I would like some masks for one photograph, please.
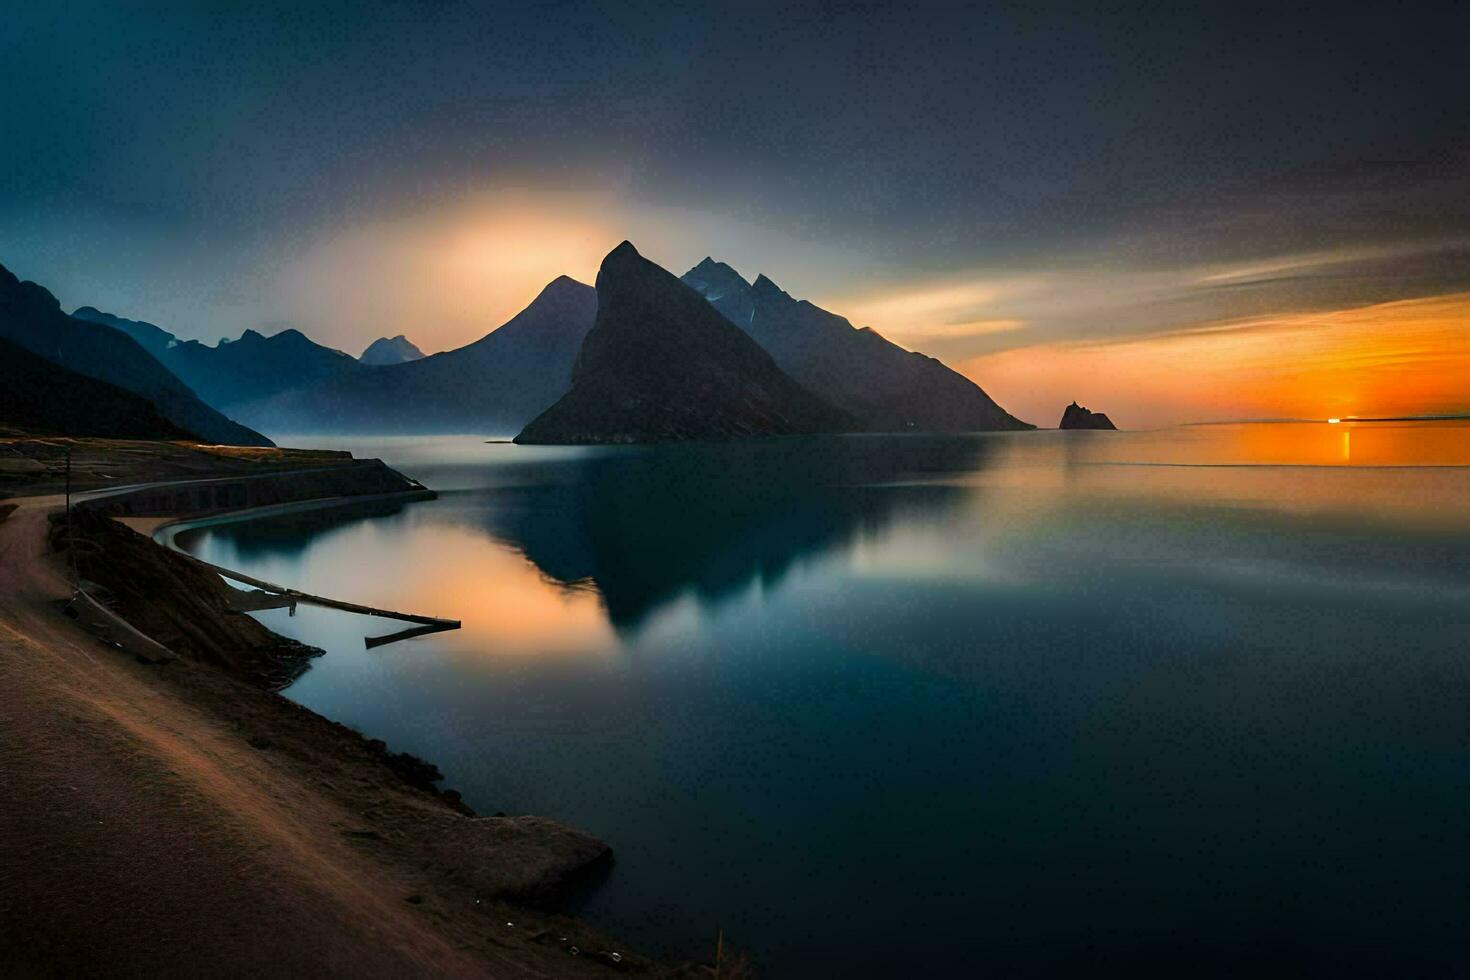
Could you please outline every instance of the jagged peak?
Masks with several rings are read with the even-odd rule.
[[[543,288],[542,293],[576,291],[584,290],[592,288],[586,284],[567,275],[563,274],[556,277]]]
[[[763,273],[756,277],[752,287],[756,292],[768,295],[774,295],[784,297],[788,295],[781,287]]]
[[[737,283],[748,289],[750,284],[738,271],[728,264],[708,256],[688,271],[683,278],[692,278],[708,286],[731,286]]]

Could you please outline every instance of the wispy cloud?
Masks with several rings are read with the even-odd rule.
[[[1066,403],[1075,399],[1107,412],[1124,425],[1147,426],[1222,419],[1296,417],[1310,418],[1462,413],[1470,409],[1470,292],[1333,310],[1243,318],[1197,325],[1140,336],[1051,343],[969,359],[959,367],[1010,409],[1031,420],[1050,425]]]

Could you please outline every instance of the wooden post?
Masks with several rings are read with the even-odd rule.
[[[72,457],[71,444],[66,445],[65,468],[65,497],[66,519],[66,544],[68,555],[68,562],[71,569],[73,580],[72,584],[76,588],[80,588],[80,579],[77,564],[72,521],[71,497]]]

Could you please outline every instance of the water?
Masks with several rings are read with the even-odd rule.
[[[535,449],[451,439],[337,444],[383,458],[443,493],[438,502],[317,512],[197,530],[180,542],[213,562],[353,601],[463,619],[465,629],[366,651],[361,638],[392,630],[385,622],[314,608],[260,614],[274,629],[328,649],[287,696],[438,764],[477,810],[546,814],[608,839],[619,864],[581,911],[644,949],[709,957],[718,930],[776,977],[1082,972],[1325,973],[1457,968],[1470,904],[1470,427],[1442,424],[1210,426],[1149,433],[1030,433],[962,438],[862,437],[660,449]]]

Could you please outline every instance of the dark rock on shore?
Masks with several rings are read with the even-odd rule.
[[[1073,402],[1065,410],[1059,425],[1060,429],[1066,430],[1073,429],[1096,430],[1116,430],[1115,426],[1105,413],[1093,412]]]
[[[637,252],[626,240],[605,257],[597,278],[597,316],[579,351],[569,392],[524,428],[514,441],[525,444],[649,443],[688,440],[721,440],[757,436],[853,431],[858,425],[852,417],[813,394],[786,374],[763,348],[711,306],[699,293]]]

